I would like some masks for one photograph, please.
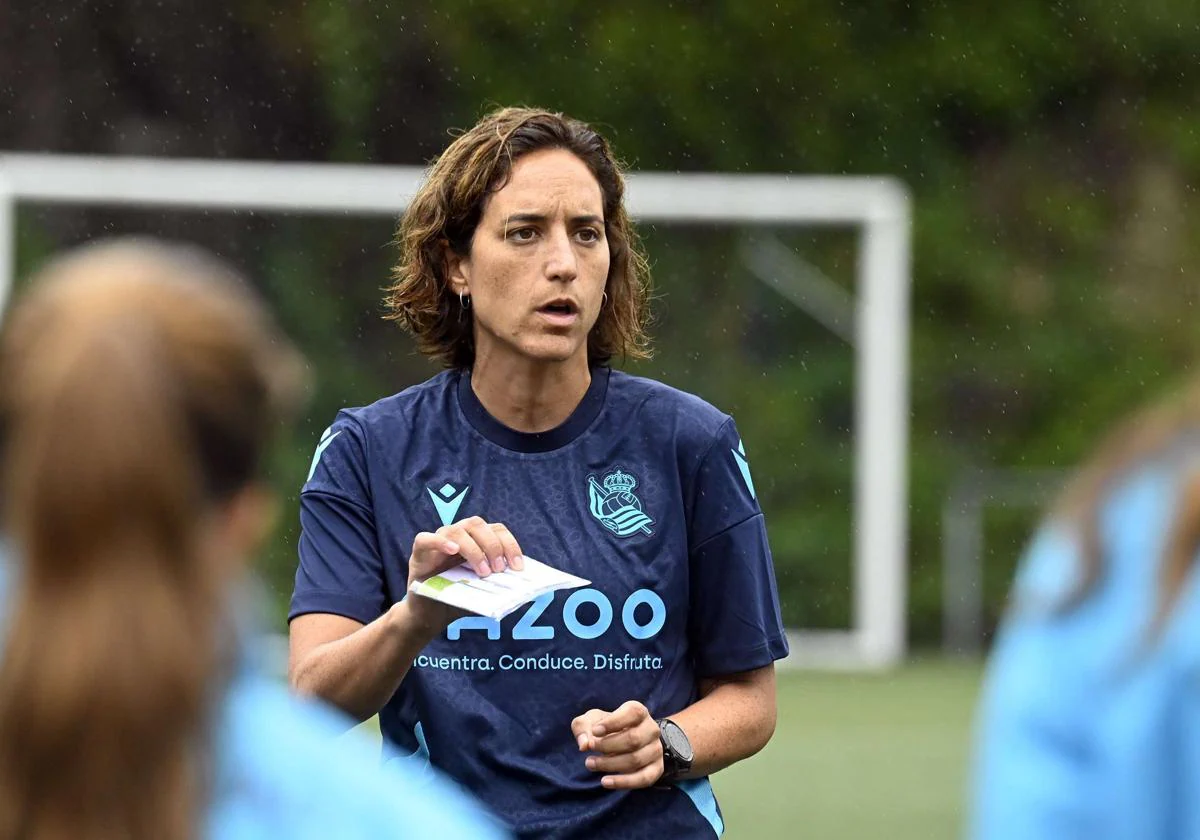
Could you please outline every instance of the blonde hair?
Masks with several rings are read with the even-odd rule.
[[[48,265],[15,307],[0,339],[0,493],[17,571],[0,671],[0,838],[30,840],[85,837],[130,840],[174,840],[197,835],[207,786],[206,728],[214,696],[232,662],[226,607],[232,564],[204,556],[198,543],[203,515],[252,481],[276,419],[298,396],[303,373],[299,357],[229,270],[198,250],[143,241],[123,241],[84,248]]]
[[[1072,609],[1084,600],[1096,585],[1104,571],[1104,549],[1100,534],[1100,515],[1105,501],[1121,480],[1137,464],[1168,456],[1174,448],[1188,443],[1200,427],[1200,380],[1184,389],[1136,413],[1109,433],[1090,460],[1078,471],[1061,496],[1054,510],[1055,518],[1076,524],[1080,538],[1082,568],[1078,583],[1061,606],[1065,610]],[[1163,626],[1191,573],[1200,544],[1200,470],[1192,468],[1183,478],[1158,568],[1159,588],[1158,601],[1151,628],[1152,634]]]

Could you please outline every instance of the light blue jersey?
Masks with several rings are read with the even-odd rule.
[[[348,725],[339,714],[289,696],[283,686],[261,677],[243,676],[234,683],[222,708],[217,751],[219,767],[207,835],[215,840],[267,840],[272,838],[370,840],[377,838],[475,838],[485,840],[508,836],[458,789],[431,772],[424,764],[401,758],[380,766],[379,751],[352,734],[339,736]]]
[[[1106,498],[1099,519],[1102,573],[1087,597],[1075,609],[1061,609],[1062,600],[1073,592],[1082,570],[1077,537],[1069,524],[1051,522],[1032,544],[1019,572],[1011,608],[989,663],[977,727],[969,836],[975,840],[1109,840],[1200,838],[1200,577],[1191,574],[1167,622],[1156,635],[1151,626],[1158,604],[1161,557],[1174,514],[1181,469],[1162,463],[1137,469]]]
[[[290,695],[282,684],[245,669],[232,681],[217,712],[213,747],[216,768],[211,801],[201,836],[215,840],[419,840],[500,840],[510,835],[455,786],[420,762],[398,757],[381,766],[379,750],[355,734],[346,734],[350,724],[340,713]],[[5,564],[0,561],[0,648],[2,652],[6,609]]]

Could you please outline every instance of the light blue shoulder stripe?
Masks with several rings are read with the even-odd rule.
[[[718,837],[722,836],[724,832],[724,823],[717,805],[716,798],[708,778],[677,781],[677,786],[690,798],[700,813],[708,822]]]

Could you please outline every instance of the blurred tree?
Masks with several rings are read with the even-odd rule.
[[[202,5],[115,0],[63,4],[10,0],[0,8],[0,148],[124,154],[413,163],[431,159],[453,126],[467,126],[491,104],[528,103],[563,110],[603,126],[625,158],[641,169],[893,174],[910,184],[915,200],[910,618],[917,642],[937,638],[939,509],[948,484],[969,465],[1062,467],[1075,461],[1117,414],[1161,389],[1192,359],[1192,327],[1200,214],[1189,204],[1200,170],[1200,138],[1193,116],[1200,6],[1179,0],[1117,5],[1102,0],[1011,0],[1002,4],[733,0],[691,2],[446,0],[431,6],[339,0],[244,0]],[[788,621],[844,624],[849,610],[851,356],[846,348],[748,278],[730,232],[663,229],[647,231],[661,288],[658,361],[640,368],[702,394],[739,417],[770,519]],[[376,316],[389,262],[388,226],[371,222],[39,211],[21,213],[22,266],[54,247],[108,230],[146,229],[205,241],[249,267],[309,351],[322,384],[308,422],[282,445],[272,471],[293,502],[313,441],[339,405],[367,401],[427,375],[430,369]],[[823,272],[850,285],[852,245],[789,234]],[[291,516],[264,568],[283,604],[294,560],[295,516]],[[1026,519],[1005,517],[988,533],[998,547],[990,561],[1007,570],[1025,535]]]

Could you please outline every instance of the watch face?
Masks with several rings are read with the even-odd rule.
[[[693,752],[689,741],[681,728],[671,721],[667,720],[663,723],[661,730],[664,738],[670,750],[684,762],[691,762],[693,758]]]

